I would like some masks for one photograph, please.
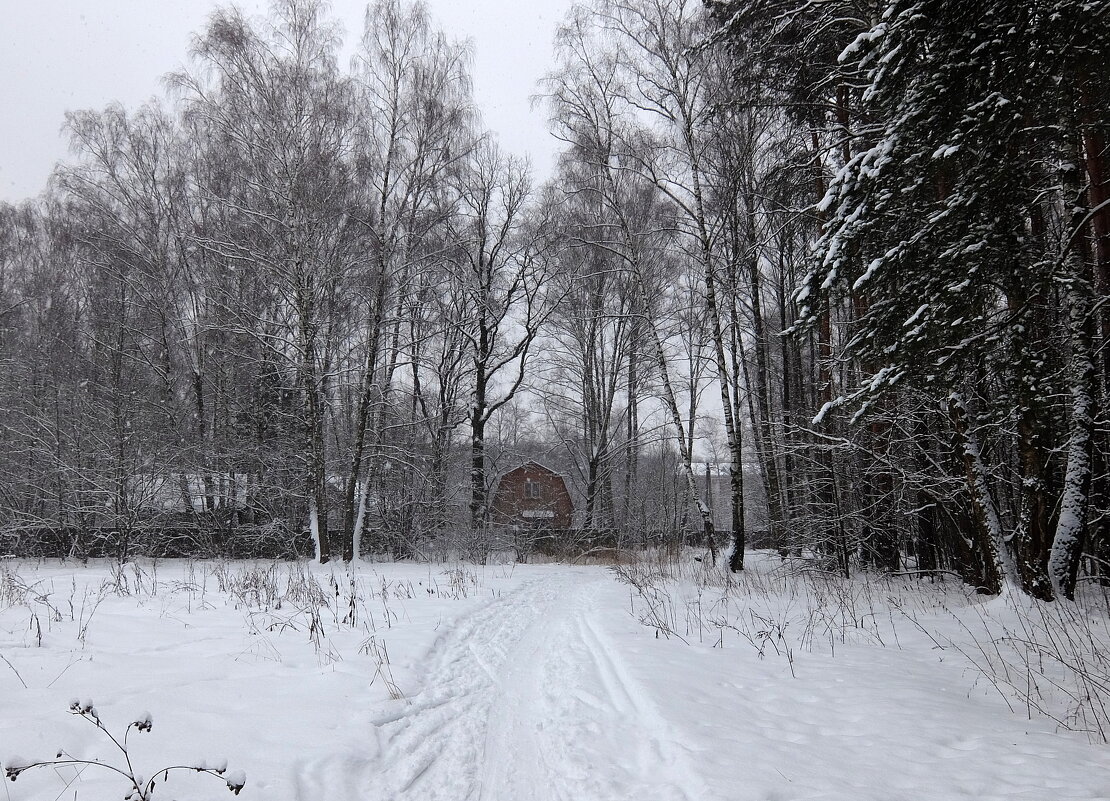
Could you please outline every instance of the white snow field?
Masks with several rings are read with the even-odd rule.
[[[71,698],[90,699],[111,733],[149,713],[153,730],[129,733],[128,749],[135,771],[148,776],[165,765],[207,763],[247,773],[241,798],[262,801],[473,801],[677,801],[831,799],[889,801],[938,799],[1110,799],[1110,749],[1014,702],[1015,695],[974,669],[972,644],[974,598],[955,585],[922,601],[913,581],[840,585],[841,596],[820,597],[822,585],[771,579],[777,560],[753,558],[749,581],[723,594],[724,573],[705,581],[638,568],[619,578],[605,566],[364,564],[356,566],[169,562],[125,566],[3,562],[0,569],[0,758],[5,767],[53,758],[60,748],[76,758],[125,764],[102,732],[67,710]],[[34,768],[5,783],[0,801],[120,799],[129,789],[120,776],[96,765]],[[213,776],[182,772],[156,788],[156,798],[231,799],[226,786]]]

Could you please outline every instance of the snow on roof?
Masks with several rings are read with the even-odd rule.
[[[565,479],[567,475],[550,467],[535,459],[530,459],[515,467],[501,473],[500,478],[526,468],[534,467]]]

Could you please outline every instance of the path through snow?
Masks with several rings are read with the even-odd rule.
[[[92,759],[109,756],[103,736],[65,712],[70,697],[91,697],[114,730],[140,710],[152,712],[155,730],[132,741],[137,764],[150,767],[199,758],[223,759],[248,775],[242,801],[853,801],[1110,801],[1110,749],[1008,706],[959,656],[906,629],[896,644],[838,643],[835,653],[797,648],[792,666],[781,656],[759,654],[733,634],[723,649],[697,627],[683,632],[690,644],[658,637],[629,612],[630,591],[605,568],[535,565],[450,568],[407,564],[360,565],[349,576],[343,566],[277,566],[275,576],[300,587],[300,571],[310,569],[335,603],[319,612],[312,629],[301,603],[252,602],[220,589],[215,567],[167,563],[145,571],[126,592],[105,591],[113,577],[106,566],[19,564],[7,584],[35,588],[0,611],[0,761],[13,752],[47,760],[61,747]],[[80,777],[44,770],[7,783],[0,799],[110,798],[120,789],[112,773],[87,771]],[[370,638],[389,648],[393,674],[406,697],[393,701],[376,673]],[[183,774],[171,788],[175,797],[218,798],[227,793],[206,778]],[[357,616],[348,620],[344,589],[358,583]],[[256,581],[259,567],[243,564],[218,569]]]
[[[328,793],[326,797],[388,801],[796,801],[811,799],[864,801],[1110,799],[1110,753],[1071,733],[1055,733],[1045,720],[1024,720],[981,689],[970,691],[968,673],[924,650],[868,647],[843,649],[836,657],[817,653],[798,656],[794,677],[782,661],[760,659],[743,647],[720,649],[657,639],[628,614],[626,590],[606,571],[565,568],[524,568],[524,582],[444,629],[429,654],[421,691],[374,722],[374,757],[361,765],[361,786],[348,795]],[[303,801],[321,798],[318,785],[302,796]]]
[[[613,580],[592,570],[587,577],[577,573],[532,578],[513,591],[464,618],[440,637],[431,653],[423,691],[393,715],[375,721],[380,747],[378,758],[368,765],[361,798],[460,801],[581,801],[585,799],[637,799],[641,801],[689,801],[712,798],[668,725],[641,686],[628,675],[606,634],[591,617]]]

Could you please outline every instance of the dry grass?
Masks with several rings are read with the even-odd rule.
[[[717,647],[741,644],[755,650],[760,657],[782,658],[792,673],[798,652],[819,652],[834,656],[846,646],[903,647],[905,640],[918,639],[916,647],[940,649],[960,655],[980,679],[988,683],[1014,710],[1051,719],[1061,728],[1084,732],[1094,742],[1110,742],[1110,604],[1103,588],[1087,586],[1077,602],[1042,603],[1019,595],[987,600],[958,581],[862,573],[848,580],[804,560],[783,561],[766,553],[751,556],[748,569],[736,575],[685,553],[676,558],[664,552],[652,552],[634,564],[613,567],[618,579],[630,586],[630,612],[660,636]]]

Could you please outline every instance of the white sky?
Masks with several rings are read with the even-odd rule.
[[[213,0],[0,0],[0,200],[15,202],[40,193],[55,162],[67,156],[67,144],[59,133],[65,110],[102,107],[115,100],[132,109],[162,91],[161,76],[186,64],[189,36],[202,27],[211,9],[224,4]],[[529,100],[550,64],[553,32],[573,0],[425,0],[438,24],[456,39],[473,39],[475,93],[487,127],[497,133],[506,150],[531,157],[536,179],[547,178],[558,143],[546,133],[545,110],[530,108]],[[346,53],[360,36],[366,0],[332,0],[332,15],[344,23]],[[250,13],[263,13],[269,5],[265,0],[242,0],[237,4]]]

